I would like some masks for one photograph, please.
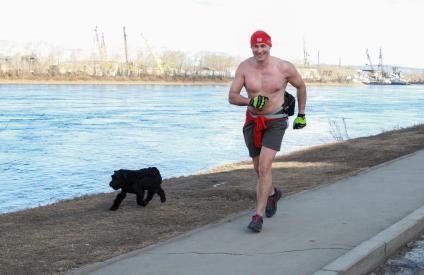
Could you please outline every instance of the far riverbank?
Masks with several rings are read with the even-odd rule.
[[[205,81],[169,81],[159,80],[155,81],[133,80],[40,80],[22,79],[16,80],[0,79],[0,85],[4,84],[33,85],[161,85],[165,86],[186,85],[194,86],[198,85],[205,86],[211,85],[228,86],[231,84],[231,80],[227,80]],[[306,82],[306,86],[346,86],[350,87],[355,86],[365,86],[365,84],[357,82]]]

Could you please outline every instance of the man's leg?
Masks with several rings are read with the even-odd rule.
[[[258,178],[258,182],[256,187],[257,201],[259,201],[259,162],[260,156],[258,155],[259,156],[252,157],[252,161],[254,166],[254,169],[256,173]],[[273,184],[271,191],[270,196],[274,194],[274,186]]]
[[[268,198],[273,193],[274,189],[272,182],[272,172],[271,174],[272,163],[276,155],[277,151],[270,149],[266,147],[262,147],[261,152],[258,159],[258,165],[257,163],[259,180],[257,187],[257,201],[256,214],[262,216],[265,210]]]
[[[259,202],[259,196],[260,192],[259,188],[260,184],[259,175],[259,164],[260,156],[258,155],[259,156],[252,157],[252,161],[254,166],[254,169],[258,178],[258,181],[256,187],[256,201]],[[260,216],[262,216],[261,214]]]
[[[259,160],[260,156],[258,155],[259,156],[252,157],[252,161],[254,166],[254,169],[257,175],[257,176],[259,180]]]
[[[255,232],[259,232],[262,230],[263,216],[267,203],[268,197],[273,191],[272,177],[271,172],[272,162],[277,152],[271,149],[264,147],[262,147],[260,155],[252,158],[255,170],[258,176],[257,193],[257,201],[256,214],[252,217],[252,221],[249,223],[248,228]]]

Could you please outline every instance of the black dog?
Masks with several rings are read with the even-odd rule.
[[[137,203],[142,206],[146,206],[156,192],[159,195],[162,203],[166,201],[165,193],[163,189],[161,188],[162,178],[159,171],[156,167],[150,167],[145,169],[135,170],[126,170],[122,169],[114,172],[112,176],[112,180],[109,185],[115,190],[121,189],[121,193],[119,193],[115,199],[113,204],[110,208],[110,210],[117,210],[122,200],[126,197],[126,193],[131,193],[136,194],[137,198]],[[144,199],[145,191],[148,191],[146,199]]]

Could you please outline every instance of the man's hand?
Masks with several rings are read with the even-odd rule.
[[[294,129],[301,129],[305,127],[306,125],[306,119],[304,114],[298,114],[298,115],[294,121],[293,128]]]
[[[269,99],[268,97],[259,95],[257,96],[256,96],[250,100],[250,105],[259,110],[262,110],[264,107],[266,103]]]

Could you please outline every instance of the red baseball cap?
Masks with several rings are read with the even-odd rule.
[[[271,37],[265,32],[261,30],[258,30],[252,34],[250,42],[252,48],[255,44],[265,44],[269,46],[270,47],[272,47]]]

